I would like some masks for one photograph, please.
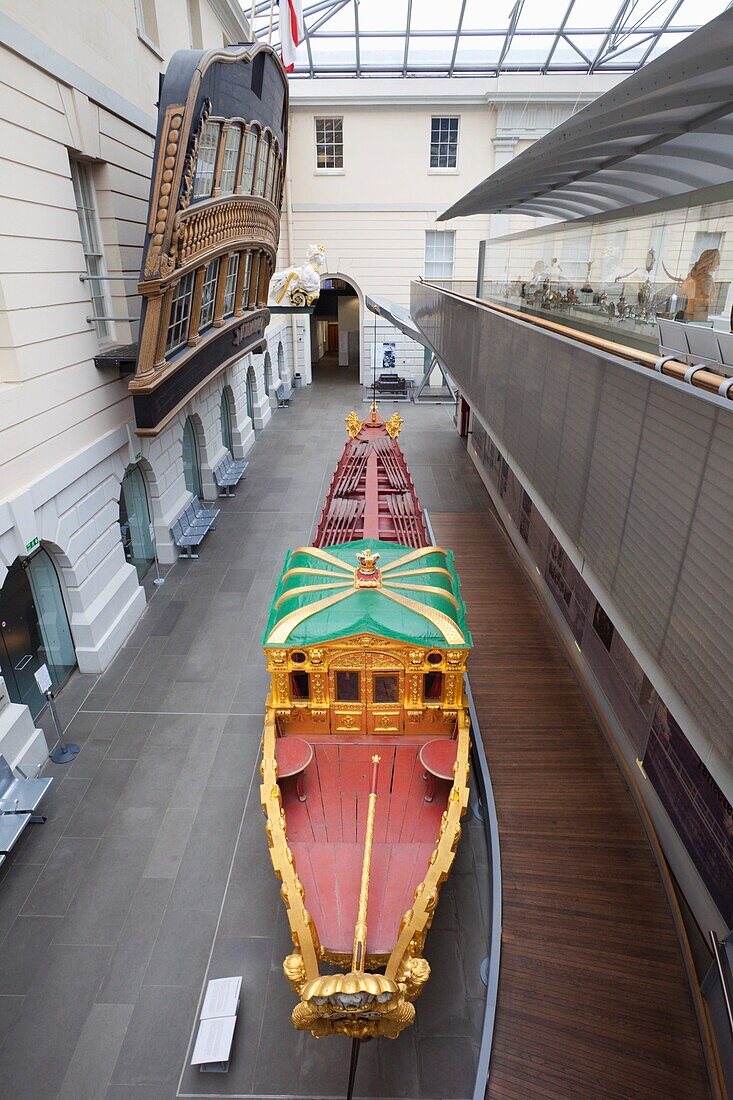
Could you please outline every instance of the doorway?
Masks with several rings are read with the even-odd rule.
[[[333,701],[331,712],[331,730],[333,734],[362,731],[372,734],[392,734],[404,732],[403,700],[404,696],[404,669],[398,666],[374,669],[372,660],[359,650],[338,656],[329,667],[329,684],[330,696]]]
[[[36,684],[34,675],[43,664],[47,665],[54,690],[63,684],[76,666],[76,655],[59,581],[52,560],[46,551],[41,549],[32,558],[17,559],[11,567],[0,592],[0,670],[5,680],[12,702],[27,704],[34,719],[47,703]]]
[[[135,566],[140,582],[154,561],[154,547],[150,512],[144,476],[139,464],[129,466],[122,480],[119,504],[119,519],[123,547],[127,561]]]
[[[355,285],[341,276],[321,277],[321,291],[311,318],[311,349],[314,372],[313,381],[333,375],[352,382],[358,381],[360,365],[361,331],[361,308],[359,296]]]

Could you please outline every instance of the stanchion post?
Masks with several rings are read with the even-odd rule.
[[[63,764],[70,763],[79,752],[81,748],[77,745],[72,743],[65,744],[61,727],[56,710],[53,692],[49,690],[45,692],[45,696],[49,704],[50,710],[56,733],[57,739],[56,743],[53,749],[49,754],[49,758],[55,763]]]

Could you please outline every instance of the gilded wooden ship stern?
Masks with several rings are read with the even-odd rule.
[[[468,805],[469,720],[463,682],[471,642],[452,553],[430,545],[412,546],[364,538],[349,542],[301,548],[287,554],[263,640],[270,680],[264,729],[261,797],[271,858],[290,925],[293,947],[282,968],[299,1000],[292,1013],[293,1025],[318,1037],[339,1033],[356,1039],[396,1036],[415,1019],[414,1003],[431,974],[422,950],[437,906],[440,888],[450,872],[461,833],[460,820]],[[391,438],[381,421],[372,438]]]

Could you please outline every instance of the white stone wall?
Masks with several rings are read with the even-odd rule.
[[[108,434],[48,474],[44,478],[0,503],[0,587],[13,560],[26,554],[36,538],[50,554],[58,572],[80,669],[85,672],[100,672],[108,665],[144,609],[146,596],[138,584],[136,569],[125,561],[119,525],[120,483],[131,457],[126,430],[122,429]]]

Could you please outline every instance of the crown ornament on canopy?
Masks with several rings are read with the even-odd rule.
[[[378,587],[381,581],[380,572],[377,565],[380,556],[379,552],[373,554],[371,548],[366,548],[362,551],[357,552],[356,556],[358,563],[358,568],[355,575],[355,582],[358,587]]]

